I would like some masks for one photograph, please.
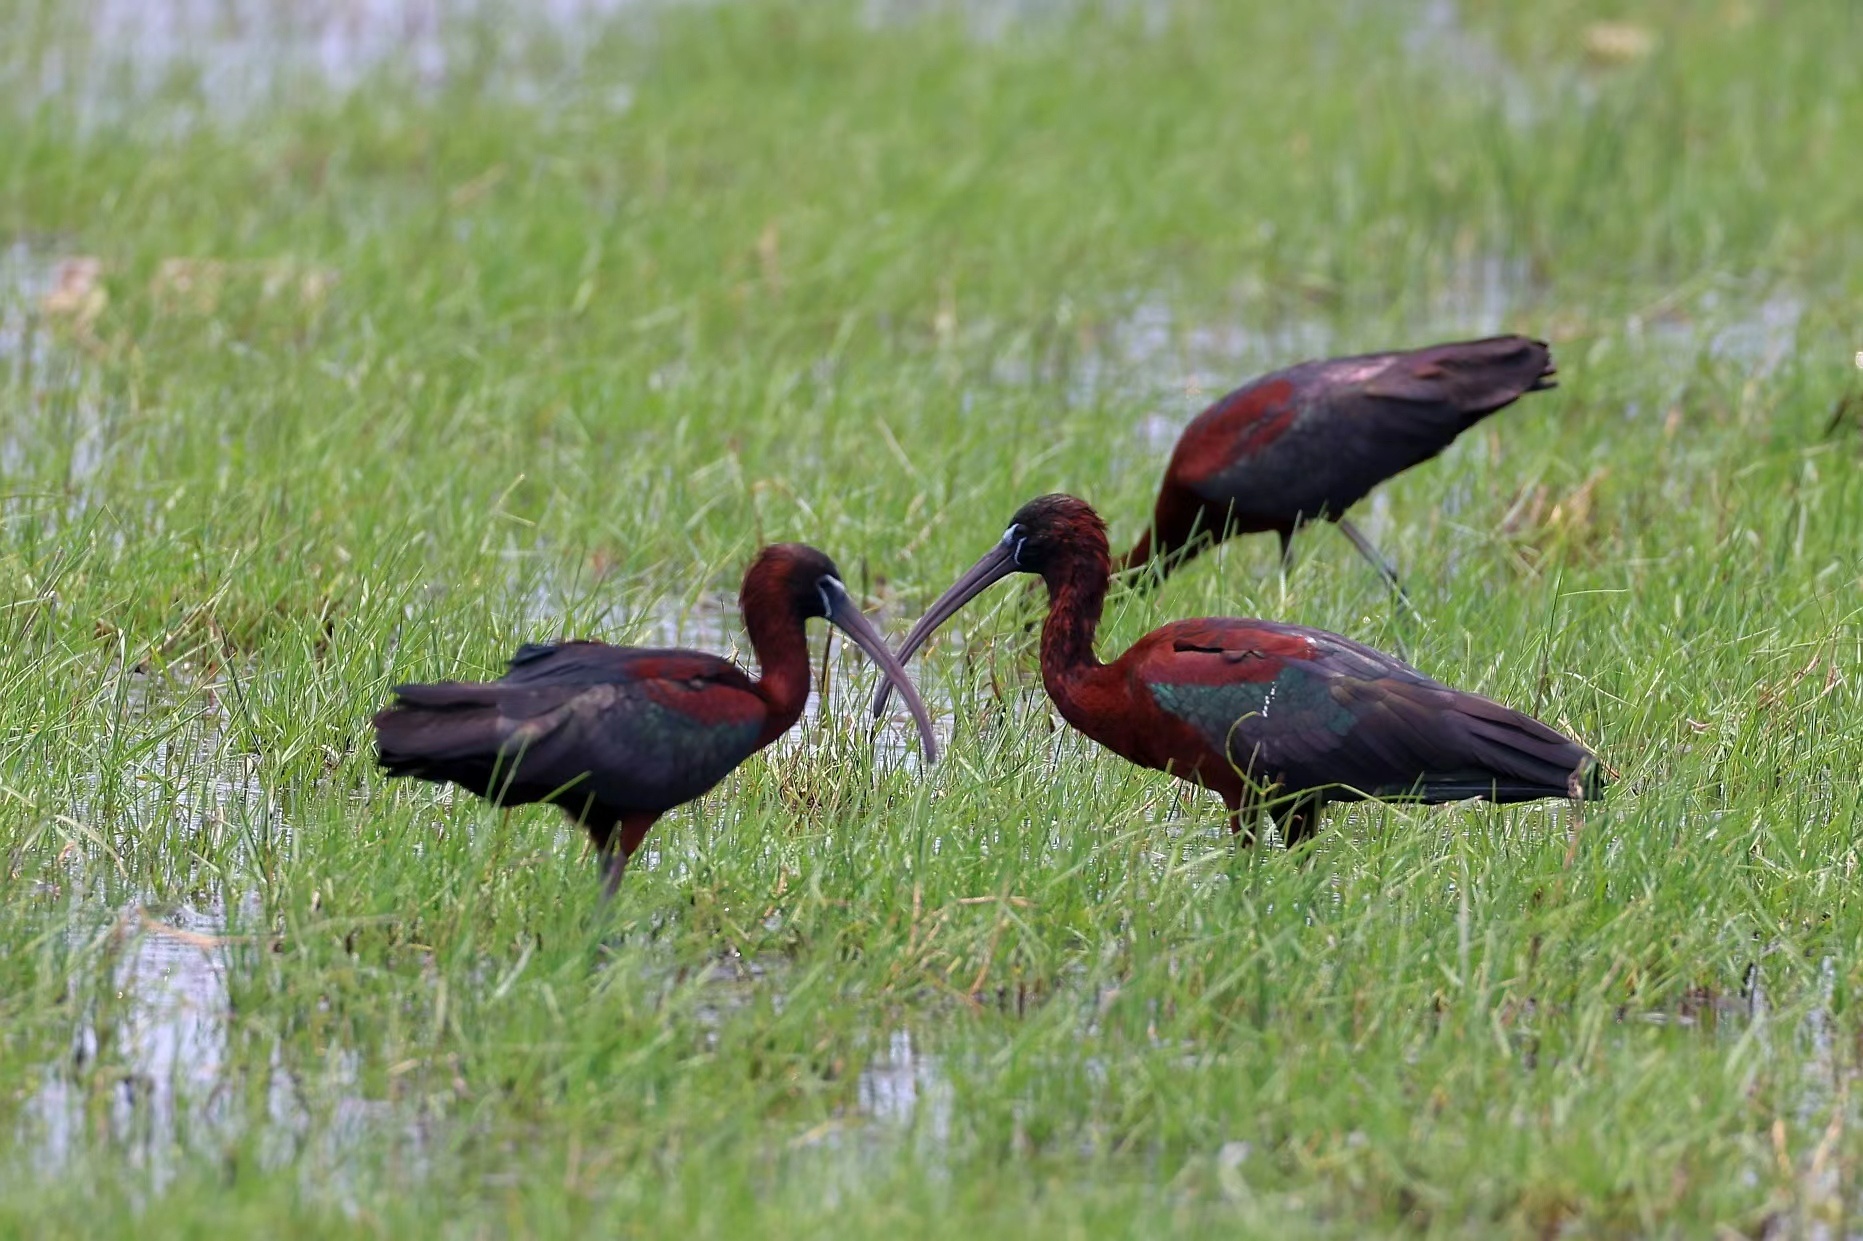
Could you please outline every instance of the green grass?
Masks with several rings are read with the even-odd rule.
[[[227,101],[206,74],[122,75],[64,6],[6,0],[0,69],[0,248],[18,268],[94,256],[100,276],[0,294],[0,1133],[0,1228],[9,1233],[484,1235],[1694,1235],[1852,1228],[1863,1158],[1859,832],[1863,827],[1863,421],[1832,410],[1858,384],[1863,20],[1851,4],[1643,6],[1650,50],[1624,58],[1593,26],[1623,15],[1593,0],[1461,6],[1175,4],[1029,7],[760,2],[643,6],[560,33],[456,24],[438,85],[391,58],[350,92],[282,72],[273,98]],[[1381,491],[1360,515],[1403,567],[1423,621],[1399,616],[1343,538],[1312,531],[1284,588],[1267,539],[1236,542],[1109,617],[1103,653],[1173,616],[1259,614],[1337,629],[1574,732],[1619,772],[1601,807],[1337,809],[1309,856],[1233,848],[1217,803],[1056,729],[1034,676],[1020,592],[1002,588],[914,668],[951,715],[949,756],[929,773],[865,737],[860,664],[837,657],[829,712],[658,827],[606,925],[583,844],[552,810],[499,813],[373,773],[366,722],[394,680],[491,674],[517,642],[563,633],[744,648],[715,610],[759,541],[800,538],[826,548],[895,634],[1040,491],[1075,490],[1136,536],[1175,426],[1228,385],[1313,353],[1410,345],[1504,328],[1550,337],[1562,380]]]

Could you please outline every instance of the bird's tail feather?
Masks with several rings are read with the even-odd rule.
[[[1447,405],[1474,419],[1502,409],[1525,393],[1554,387],[1556,371],[1548,344],[1518,335],[1444,344],[1416,352],[1378,378],[1370,389],[1374,394],[1401,400]]]
[[[1484,786],[1461,796],[1491,795],[1500,800],[1525,800],[1542,797],[1579,796],[1590,798],[1600,796],[1604,783],[1594,756],[1580,745],[1525,714],[1471,695],[1462,705],[1461,716],[1471,742],[1474,756],[1486,772],[1469,780],[1456,775],[1442,781],[1429,781],[1449,795],[1468,782]]]
[[[390,774],[434,778],[441,770],[463,761],[490,764],[496,760],[503,739],[497,700],[484,685],[455,682],[395,686],[396,702],[374,716],[378,761]]]

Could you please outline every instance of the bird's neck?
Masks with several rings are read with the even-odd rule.
[[[1167,478],[1158,498],[1151,523],[1131,550],[1118,562],[1117,571],[1123,573],[1149,566],[1151,571],[1130,574],[1127,583],[1142,592],[1152,590],[1162,578],[1210,548],[1226,529],[1230,517],[1227,511],[1219,511],[1174,484]]]
[[[1125,573],[1142,567],[1151,559],[1153,531],[1149,526],[1141,535],[1132,548],[1113,566],[1116,573]]]
[[[1086,556],[1057,565],[1044,575],[1051,602],[1042,637],[1041,664],[1045,687],[1065,715],[1068,702],[1081,679],[1101,667],[1092,650],[1108,587],[1110,566],[1104,550],[1096,556]]]
[[[806,703],[811,681],[804,619],[791,609],[749,606],[744,607],[746,630],[760,667],[756,689],[770,710],[758,745],[764,745],[790,728],[800,716]]]

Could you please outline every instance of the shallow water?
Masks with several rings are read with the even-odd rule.
[[[1453,75],[1470,89],[1495,98],[1505,118],[1511,125],[1526,126],[1541,118],[1552,102],[1511,62],[1490,37],[1466,26],[1457,0],[1426,0],[1419,5],[1404,47],[1414,61],[1426,68]]]
[[[234,915],[211,897],[162,907],[127,901],[101,929],[90,920],[73,937],[109,936],[117,947],[110,970],[115,1002],[81,1017],[68,1055],[46,1065],[15,1132],[17,1156],[38,1176],[56,1176],[79,1160],[117,1157],[158,1195],[186,1160],[215,1161],[233,1146],[251,1150],[269,1167],[299,1163],[310,1199],[351,1204],[387,1154],[403,1182],[430,1174],[434,1150],[466,1117],[425,1117],[417,1104],[372,1096],[361,1088],[360,1053],[337,1045],[307,1064],[275,1044],[258,1111],[231,1044],[245,1035],[228,987],[233,952],[262,920],[256,896],[247,896]],[[872,1051],[857,1075],[846,1115],[794,1134],[789,1148],[819,1162],[829,1186],[852,1186],[905,1144],[932,1178],[945,1176],[943,1161],[962,1119],[960,1099],[939,1055],[909,1026],[876,1029]],[[1773,1063],[1772,1043],[1783,1039],[1801,1053],[1802,1071],[1793,1098],[1801,1125],[1863,1123],[1851,1094],[1855,1075],[1836,1044],[1845,1035],[1831,1013],[1838,971],[1830,959],[1819,965],[1821,1004],[1784,1026],[1767,998],[1763,950],[1741,994],[1688,996],[1670,1010],[1618,1012],[1622,1026],[1651,1023],[1696,1029],[1720,1046],[1754,1042],[1759,1063]],[[697,971],[651,969],[638,983],[645,991],[700,987],[693,1018],[701,1030],[720,1026],[765,999],[780,1012],[792,975],[786,962],[737,958],[733,953]],[[1792,1152],[1806,1205],[1841,1203],[1843,1190],[1828,1160],[1809,1150]],[[1037,1001],[1079,1008],[1086,1032],[1118,993],[1067,983]],[[1540,1070],[1533,1029],[1556,1017],[1529,1004],[1509,1025],[1525,1073]],[[1085,1073],[1103,1085],[1104,1066],[1088,1062]],[[1060,1073],[1083,1068],[1069,1061],[1055,1066]],[[1769,1175],[1769,1152],[1757,1175]]]
[[[264,0],[92,0],[63,7],[59,14],[76,38],[57,42],[35,65],[36,99],[76,98],[82,123],[92,126],[148,121],[153,114],[172,131],[236,120],[264,107],[286,102],[305,85],[340,95],[361,89],[384,73],[432,90],[463,71],[482,69],[485,50],[473,37],[489,20],[501,23],[490,80],[517,98],[543,99],[567,83],[535,76],[526,58],[532,45],[544,39],[567,57],[572,77],[588,28],[632,10],[645,10],[679,0],[542,0],[521,6],[502,0],[347,0],[323,5],[290,5]],[[616,111],[632,106],[632,91],[619,84],[607,90]],[[151,114],[144,109],[155,99],[168,105]]]
[[[910,1030],[898,1029],[886,1033],[884,1054],[876,1055],[860,1073],[856,1102],[861,1113],[877,1122],[908,1128],[917,1123],[930,1141],[941,1144],[949,1140],[954,1097],[951,1085],[941,1071],[938,1057],[919,1049]]]
[[[157,916],[138,900],[122,905],[108,934],[118,954],[112,977],[114,1003],[103,1006],[109,1017],[87,1016],[75,1028],[69,1058],[44,1067],[42,1084],[27,1107],[20,1144],[41,1171],[54,1172],[100,1139],[122,1148],[130,1165],[147,1171],[157,1191],[174,1175],[174,1156],[185,1139],[209,1133],[226,1119],[215,1105],[226,1051],[230,1006],[226,980],[225,911],[216,904],[170,907]],[[94,939],[97,925],[90,921],[69,933],[74,941]],[[107,1105],[100,1112],[92,1106],[92,1092],[107,1084]]]
[[[59,508],[65,520],[75,519],[90,506],[86,485],[104,464],[110,445],[109,429],[97,391],[96,372],[83,355],[82,346],[93,341],[92,325],[107,303],[100,260],[68,252],[47,239],[16,239],[0,248],[0,391],[16,398],[0,430],[0,479],[32,479],[42,492],[34,497],[16,482],[0,492],[0,507],[18,502],[46,504],[52,488],[65,493]]]

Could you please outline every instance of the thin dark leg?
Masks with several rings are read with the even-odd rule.
[[[1260,817],[1259,800],[1246,790],[1241,796],[1233,800],[1225,798],[1230,810],[1230,827],[1233,835],[1239,838],[1242,845],[1252,847],[1256,844]]]
[[[1414,615],[1419,615],[1402,585],[1395,567],[1357,527],[1348,520],[1340,517],[1335,524],[1363,556],[1379,571],[1400,603]]]
[[[1323,794],[1315,792],[1300,796],[1280,817],[1279,824],[1284,842],[1291,851],[1303,840],[1311,838],[1318,831],[1325,802]]]
[[[604,906],[612,901],[624,876],[629,861],[658,817],[658,814],[631,814],[621,816],[618,827],[598,849],[598,858],[602,880],[602,902]]]
[[[619,831],[620,817],[596,806],[591,798],[582,811],[581,821],[595,844],[597,871],[602,883],[604,905],[611,899],[625,871],[628,854],[620,848]]]
[[[1343,517],[1336,520],[1337,527],[1363,556],[1376,568],[1395,592],[1402,596],[1403,590],[1395,567],[1379,550],[1353,523]]]
[[[604,906],[612,901],[625,874],[628,857],[614,842],[609,847],[597,852],[598,873],[601,877],[602,889],[601,899]]]

